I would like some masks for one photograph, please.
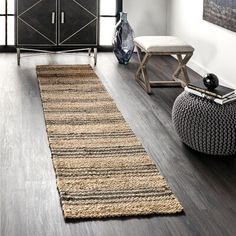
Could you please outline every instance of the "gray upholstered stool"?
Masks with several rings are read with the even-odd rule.
[[[213,155],[232,155],[236,153],[236,102],[231,103],[223,105],[217,104],[210,100],[193,95],[186,92],[182,92],[177,98],[174,104],[172,112],[172,120],[175,128],[179,136],[183,142],[192,148],[200,152]]]
[[[174,36],[141,36],[134,39],[135,44],[137,49],[138,57],[140,64],[135,77],[138,83],[144,88],[147,93],[151,93],[151,87],[158,86],[180,86],[184,87],[189,81],[186,66],[187,63],[193,54],[194,48],[179,38]],[[172,78],[174,80],[164,81],[149,81],[147,73],[146,68],[148,61],[152,55],[172,55],[172,54],[176,55],[179,63],[177,68],[175,72],[173,73]],[[183,77],[182,80],[178,78],[182,71]],[[144,56],[142,58],[142,52],[145,52]]]

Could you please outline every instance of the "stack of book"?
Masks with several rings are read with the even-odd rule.
[[[236,101],[236,98],[235,89],[227,87],[220,85],[216,88],[213,90],[209,90],[204,84],[202,80],[198,80],[190,83],[185,87],[185,91],[186,91],[197,96],[203,97],[211,100],[217,103],[222,105],[225,104]]]

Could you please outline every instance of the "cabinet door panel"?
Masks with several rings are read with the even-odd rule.
[[[30,0],[18,0],[17,19],[17,45],[35,45],[37,46],[56,45],[57,43],[57,0],[42,0],[36,1]]]
[[[17,0],[17,5],[16,3],[17,11],[17,15],[19,15],[26,11],[33,6],[39,2],[39,0]]]
[[[58,26],[59,28],[59,45],[97,45],[97,18],[98,0],[59,0],[59,14],[60,14]]]

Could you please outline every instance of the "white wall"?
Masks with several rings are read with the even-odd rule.
[[[134,30],[135,34],[135,36],[148,35],[165,35],[166,33],[166,15],[167,5],[166,0],[123,0],[123,10],[127,12],[128,14],[128,20],[130,24]]]
[[[167,11],[167,34],[171,35],[175,35],[180,37],[187,42],[192,45],[195,49],[194,55],[188,65],[200,74],[202,75],[208,72],[215,73],[219,78],[221,83],[230,85],[236,88],[236,33],[210,23],[202,19],[203,7],[203,0],[168,0]]]

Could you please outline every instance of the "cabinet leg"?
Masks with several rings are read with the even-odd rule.
[[[97,62],[97,48],[94,48],[94,66],[96,66]]]
[[[88,56],[91,56],[91,48],[89,48],[88,51]]]
[[[20,48],[17,48],[17,65],[20,66]]]

